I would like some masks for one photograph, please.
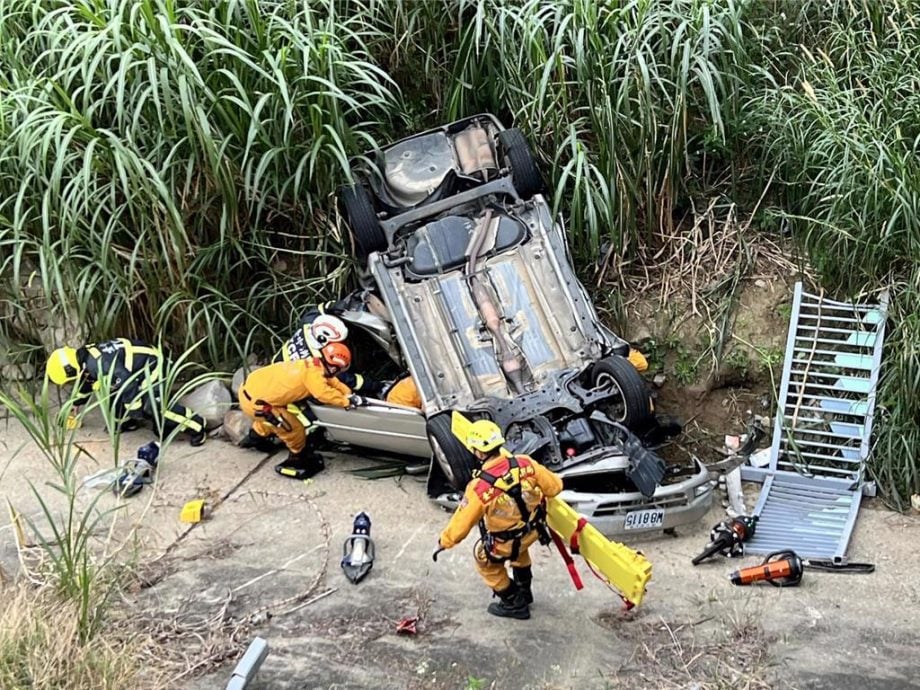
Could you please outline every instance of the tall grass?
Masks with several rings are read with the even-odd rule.
[[[38,590],[20,585],[0,585],[0,686],[8,690],[73,690],[82,689],[115,690],[146,687],[139,677],[139,667],[132,655],[132,644],[145,644],[148,640],[115,639],[104,635],[88,641],[80,637],[78,612],[73,602],[63,602],[47,590]]]
[[[257,345],[268,347],[273,328],[290,323],[291,313],[321,290],[334,291],[342,282],[343,241],[328,213],[330,195],[346,174],[348,155],[371,145],[374,129],[394,111],[398,89],[373,62],[366,46],[379,32],[366,18],[338,11],[338,2],[198,2],[69,0],[40,3],[0,2],[0,86],[3,104],[0,125],[0,240],[6,300],[18,303],[20,286],[34,273],[51,310],[76,320],[88,338],[118,332],[152,338],[159,333],[181,349],[207,335],[211,360],[227,360]]]
[[[693,0],[609,3],[569,0],[550,3],[534,0],[512,4],[486,0],[476,3],[465,13],[448,105],[449,116],[476,110],[509,110],[544,151],[544,168],[553,171],[555,207],[565,207],[578,253],[595,256],[606,240],[624,255],[662,226],[671,227],[673,212],[706,142],[724,140],[725,118],[736,110],[734,90],[744,67],[745,2]]]
[[[889,285],[892,289],[891,325],[878,400],[881,409],[872,467],[886,495],[895,502],[920,489],[920,465],[917,461],[920,435],[920,322],[916,309],[920,301],[920,116],[920,4],[913,2],[836,3],[815,23],[810,45],[798,47],[798,64],[790,71],[769,73],[765,89],[750,99],[750,108],[763,124],[762,154],[779,168],[785,187],[785,211],[795,234],[807,246],[809,258],[828,285],[851,295]]]

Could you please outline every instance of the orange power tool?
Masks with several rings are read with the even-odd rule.
[[[760,565],[740,569],[730,574],[731,583],[737,585],[748,585],[761,581],[765,581],[776,587],[786,587],[799,585],[806,568],[831,572],[854,573],[869,573],[874,572],[874,564],[866,563],[857,563],[839,564],[831,561],[802,559],[792,550],[770,553]]]

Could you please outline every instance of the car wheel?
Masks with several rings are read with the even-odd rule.
[[[471,479],[473,471],[478,465],[477,459],[453,434],[451,430],[451,413],[442,413],[432,417],[427,421],[426,428],[427,434],[435,459],[441,467],[451,485],[458,491],[463,491]]]
[[[597,362],[592,369],[592,381],[595,389],[604,389],[617,394],[610,402],[604,402],[601,408],[612,420],[620,423],[629,428],[642,428],[654,419],[651,401],[645,382],[627,358],[619,356],[611,356]]]
[[[342,187],[339,192],[339,197],[342,203],[355,244],[355,254],[360,263],[364,264],[371,253],[384,250],[387,246],[386,236],[378,221],[370,194],[361,184]]]
[[[498,136],[499,143],[510,167],[514,186],[520,196],[525,199],[545,191],[545,185],[527,141],[520,130],[516,128],[512,128],[500,132]]]

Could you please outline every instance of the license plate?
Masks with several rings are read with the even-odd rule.
[[[626,514],[624,526],[624,530],[639,529],[645,529],[661,527],[663,523],[664,510],[660,509],[646,509],[642,510],[632,511]]]

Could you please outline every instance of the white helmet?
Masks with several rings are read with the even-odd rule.
[[[309,332],[313,342],[309,343],[315,348],[321,348],[326,345],[333,342],[342,342],[348,337],[348,329],[345,323],[337,317],[326,314],[322,314],[315,319],[310,326]]]

